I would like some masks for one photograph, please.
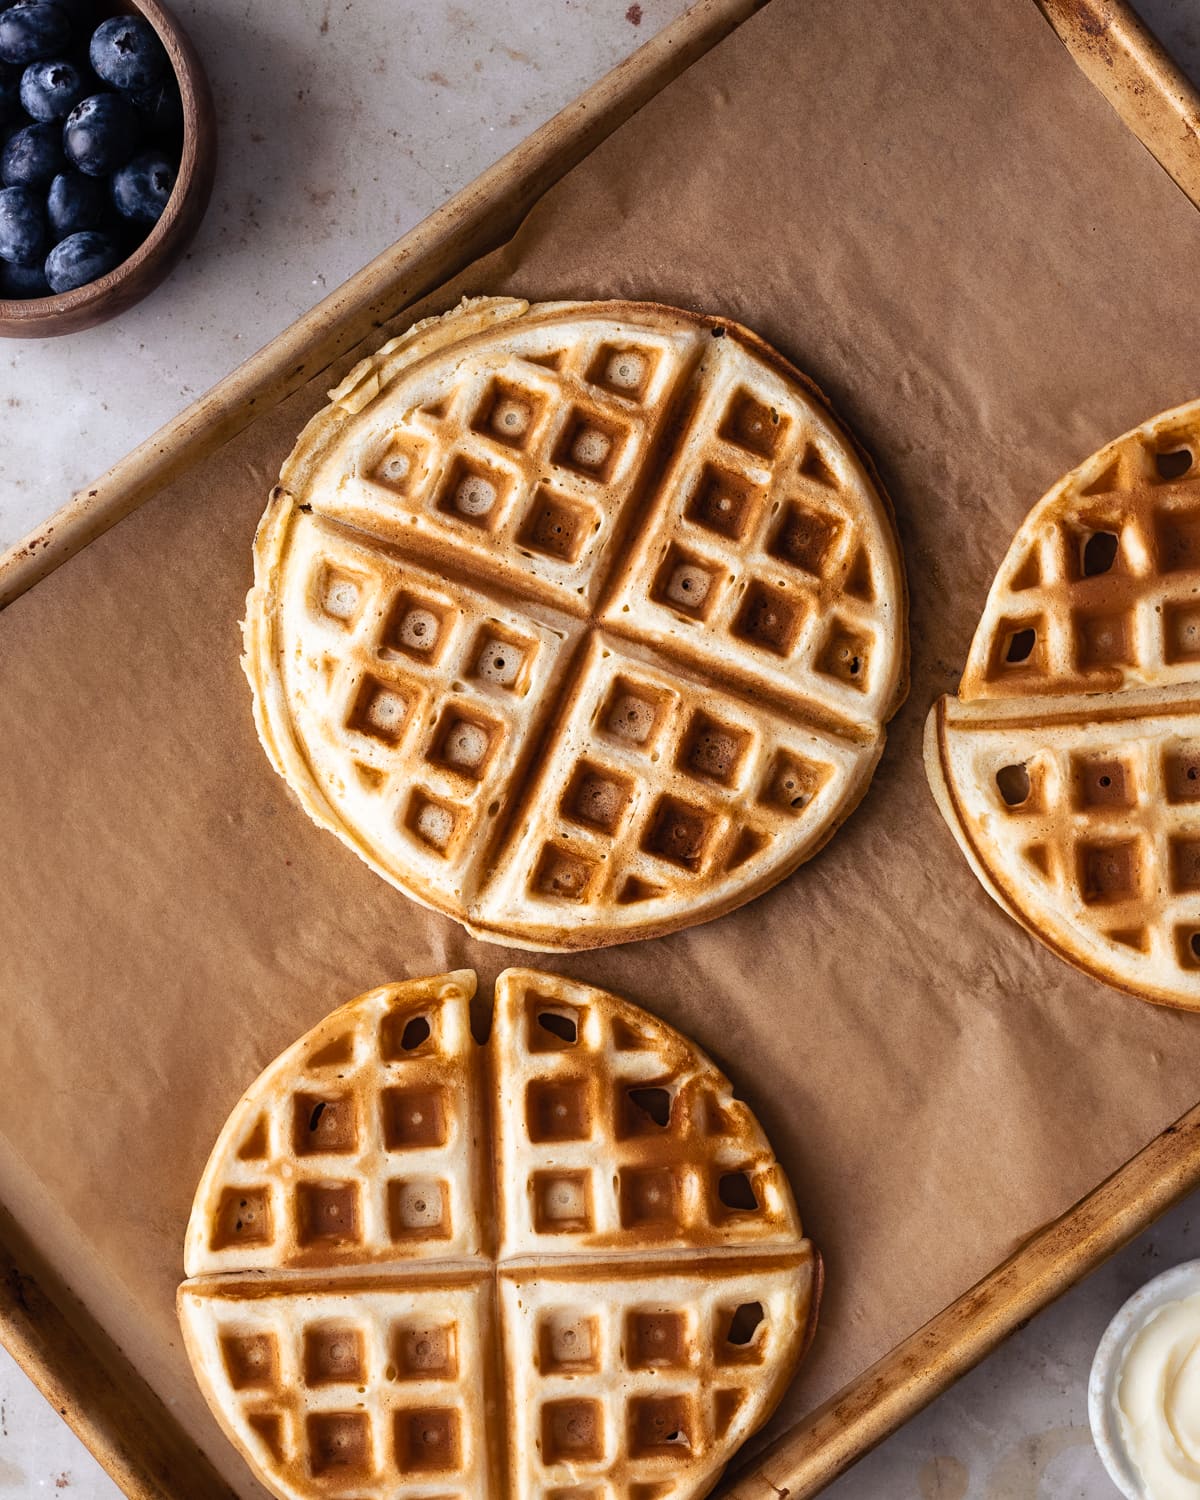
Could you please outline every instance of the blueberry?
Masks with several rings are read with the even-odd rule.
[[[46,250],[46,232],[40,197],[34,190],[24,187],[7,187],[0,190],[0,259],[16,264],[33,265],[40,261]]]
[[[20,101],[26,112],[36,121],[49,122],[64,118],[82,97],[85,90],[79,71],[72,63],[65,61],[41,61],[30,64],[25,70],[20,83]]]
[[[122,256],[116,242],[106,234],[89,230],[75,233],[64,239],[49,252],[45,262],[45,275],[51,290],[56,293],[71,290],[97,280],[119,264]]]
[[[61,53],[69,45],[71,29],[67,15],[58,5],[47,0],[37,3],[16,5],[0,13],[0,60],[23,65]]]
[[[51,184],[47,198],[47,215],[53,243],[79,230],[99,228],[103,223],[107,201],[104,184],[101,180],[69,170],[56,176]]]
[[[9,140],[0,155],[0,177],[6,187],[46,185],[65,165],[59,129],[54,124],[37,123],[18,130]]]
[[[124,219],[152,225],[161,217],[173,190],[177,173],[176,165],[161,151],[151,150],[140,154],[114,174],[111,181],[112,201],[118,212]]]
[[[132,155],[136,136],[136,124],[131,105],[123,96],[112,94],[96,94],[79,102],[67,117],[63,132],[63,144],[68,158],[80,171],[92,176],[108,175],[124,164]]]
[[[91,64],[100,78],[118,89],[136,92],[150,89],[169,69],[167,55],[154,29],[142,16],[115,16],[101,23],[94,32],[89,49]]]
[[[50,294],[43,267],[41,263],[31,266],[20,266],[0,261],[0,297],[7,299],[25,299],[43,297]]]

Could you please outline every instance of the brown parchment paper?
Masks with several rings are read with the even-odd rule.
[[[731,315],[758,330],[819,381],[876,459],[896,504],[912,590],[913,687],[866,802],[818,859],[748,909],[669,939],[539,962],[627,994],[691,1033],[732,1075],[776,1142],[829,1273],[818,1342],[772,1429],[779,1431],[887,1350],[1133,1153],[1200,1095],[1200,1018],[1153,1009],[1072,972],[1003,916],[980,890],[937,815],[922,776],[919,730],[931,698],[955,683],[992,574],[1024,512],[1059,473],[1148,414],[1198,394],[1200,218],[1076,70],[1030,0],[774,0],[549,193],[512,242],[426,306],[440,307],[463,289],[551,297],[647,297]],[[281,460],[336,371],[288,401],[97,541],[0,616],[0,1077],[0,1192],[62,1272],[246,1495],[258,1493],[202,1408],[179,1344],[172,1306],[192,1188],[226,1112],[264,1064],[330,1008],[381,980],[474,964],[485,982],[522,955],[479,943],[396,894],[300,813],[258,749],[237,656],[253,529]]]

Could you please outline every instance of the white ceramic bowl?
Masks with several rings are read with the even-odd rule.
[[[1111,1478],[1127,1500],[1150,1500],[1133,1463],[1125,1450],[1116,1401],[1118,1378],[1125,1353],[1131,1341],[1152,1313],[1162,1306],[1200,1292],[1200,1259],[1178,1265],[1149,1281],[1124,1303],[1110,1322],[1100,1342],[1091,1368],[1088,1390],[1089,1417],[1095,1445]]]

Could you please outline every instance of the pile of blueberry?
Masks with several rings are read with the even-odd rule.
[[[182,147],[183,119],[178,84],[168,57],[152,26],[139,15],[116,15],[97,22],[97,0],[0,0],[0,273],[0,298],[29,298],[67,291],[98,279],[127,258],[162,214],[174,186]]]

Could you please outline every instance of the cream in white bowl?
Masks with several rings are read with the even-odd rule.
[[[1089,1414],[1096,1446],[1111,1476],[1128,1500],[1200,1500],[1200,1260],[1179,1265],[1149,1282],[1123,1305],[1111,1322],[1097,1350],[1089,1383]]]

